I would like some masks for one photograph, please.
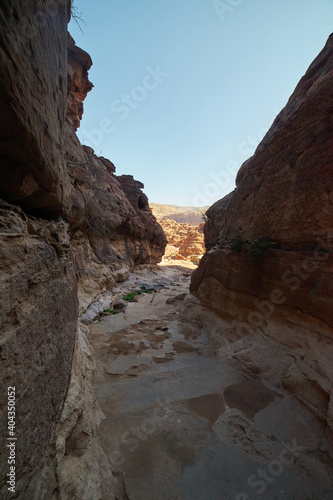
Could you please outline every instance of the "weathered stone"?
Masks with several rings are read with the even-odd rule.
[[[1,409],[7,408],[7,387],[16,386],[16,420],[15,435],[18,445],[16,451],[16,491],[24,497],[24,493],[33,476],[43,465],[48,444],[62,409],[70,378],[78,311],[77,289],[72,256],[67,240],[67,225],[62,222],[46,221],[28,218],[19,207],[0,202],[0,250],[1,274],[0,279],[1,299],[0,338],[2,389],[0,396]],[[7,498],[6,475],[8,471],[7,455],[1,452],[0,469],[0,498]],[[4,415],[0,423],[0,432],[3,437],[8,436],[8,422]],[[28,231],[29,224],[35,227],[37,235],[30,235]]]
[[[129,268],[122,268],[115,271],[115,277],[117,282],[122,282],[126,280],[129,277],[130,273],[130,272]]]
[[[205,251],[205,248],[203,232],[203,226],[196,226],[186,223],[179,223],[165,217],[158,220],[166,235],[168,242],[166,250],[165,257],[169,259],[184,260],[188,259],[192,260],[192,255],[203,255]]]
[[[184,300],[187,295],[187,294],[185,291],[184,293],[178,294],[175,298],[180,301]]]
[[[67,24],[70,18],[71,2],[63,0],[5,0],[0,6],[0,196],[6,201],[0,202],[1,333],[0,342],[2,365],[3,387],[16,386],[17,408],[16,497],[49,500],[58,494],[62,499],[115,497],[114,481],[108,461],[97,443],[94,416],[87,411],[86,404],[95,404],[91,396],[92,367],[85,363],[80,337],[75,340],[80,295],[80,313],[104,290],[111,289],[117,280],[124,278],[136,259],[140,246],[144,247],[149,261],[156,261],[163,252],[135,211],[114,175],[115,168],[109,160],[95,156],[90,148],[82,147],[75,134],[83,112],[82,102],[92,87],[87,75],[92,61],[87,53],[75,46],[73,39],[67,36]],[[7,498],[8,457],[1,452],[0,465],[0,497]],[[0,425],[1,436],[7,436],[7,417],[2,413]],[[2,391],[0,398],[1,409],[6,407],[6,392]],[[154,235],[163,230],[157,224]]]
[[[66,110],[67,41],[68,3],[64,0],[45,1],[33,0],[24,3],[19,0],[10,0],[1,4],[0,19],[0,64],[1,70],[0,93],[0,196],[13,203],[17,203],[31,212],[53,216],[63,215],[69,208],[70,185],[63,152],[65,114]]]
[[[44,468],[27,490],[25,496],[34,500],[49,500],[52,496],[53,490],[57,487],[59,496],[64,500],[71,500],[76,497],[85,500],[89,500],[93,498],[101,498],[106,499],[108,495],[113,499],[119,492],[118,483],[110,468],[105,467],[106,458],[102,449],[98,433],[98,427],[104,416],[96,399],[92,386],[92,382],[95,364],[86,335],[88,331],[82,324],[77,334],[70,382],[62,412],[52,437],[48,453],[49,457]],[[109,490],[107,495],[104,490]]]
[[[333,294],[332,226],[333,152],[331,137],[333,118],[330,103],[333,97],[333,35],[324,49],[310,67],[252,157],[244,163],[238,173],[236,190],[212,206],[207,212],[208,221],[204,228],[207,251],[193,275],[191,289],[198,298],[223,317],[226,326],[220,332],[220,347],[229,359],[237,359],[262,376],[289,389],[321,419],[327,421],[328,435],[332,435],[331,394],[333,375],[328,358],[333,348],[333,313],[331,305]],[[274,340],[281,348],[277,357],[277,351],[267,344],[265,338]],[[266,253],[260,245],[260,238],[268,248]],[[262,356],[259,349],[266,345],[266,355]],[[274,371],[269,365],[277,366]]]
[[[192,262],[199,265],[200,263],[200,259],[201,261],[202,256],[198,255],[192,255],[191,258],[191,262]]]
[[[109,364],[105,369],[107,373],[114,375],[120,375],[125,373],[132,368],[143,366],[150,367],[152,363],[152,358],[143,356],[142,357],[138,356],[119,356],[117,360]]]
[[[91,148],[81,145],[75,133],[81,119],[83,110],[82,102],[93,85],[89,82],[87,72],[91,64],[89,55],[76,47],[73,39],[69,36],[69,89],[67,120],[65,127],[66,131],[66,151],[67,167],[72,185],[71,196],[71,206],[69,218],[72,235],[72,244],[79,281],[80,311],[84,311],[92,300],[103,290],[111,289],[117,281],[127,279],[130,267],[137,263],[154,263],[160,260],[164,251],[164,237],[162,229],[156,222],[147,204],[144,216],[137,212],[114,173],[116,168],[108,159],[96,156]],[[141,198],[147,200],[145,195],[139,190]],[[78,102],[82,104],[82,109],[78,107]]]
[[[127,175],[123,175],[117,177],[117,178],[129,201],[133,207],[140,220],[145,230],[145,238],[140,243],[134,262],[136,264],[158,263],[162,258],[166,245],[166,238],[163,230],[153,214],[149,206],[148,199],[141,189],[145,186],[141,182],[133,180],[133,176]]]
[[[119,299],[121,300],[117,300],[113,305],[113,308],[116,310],[123,310],[127,307],[128,303],[126,301]]]
[[[67,121],[65,125],[66,137],[66,151],[67,167],[72,185],[71,196],[71,206],[69,218],[72,235],[72,245],[79,282],[80,311],[83,312],[101,291],[111,289],[115,283],[127,279],[130,267],[137,263],[154,263],[161,260],[165,245],[163,231],[152,215],[147,204],[144,217],[135,208],[125,192],[118,178],[114,175],[115,167],[108,159],[96,156],[91,148],[81,145],[75,133],[83,114],[83,101],[92,87],[87,73],[91,65],[91,59],[87,53],[76,47],[74,40],[68,37],[68,85],[69,89],[67,115]],[[139,189],[136,193],[147,203],[145,194]],[[135,189],[142,183],[134,184]]]

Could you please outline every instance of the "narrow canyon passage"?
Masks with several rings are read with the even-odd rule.
[[[190,273],[186,268],[163,266],[137,269],[129,278],[114,290],[116,300],[142,288],[148,291],[135,297],[121,313],[102,317],[91,325],[89,336],[97,365],[94,386],[98,401],[106,417],[100,424],[100,439],[113,471],[122,478],[126,493],[119,491],[119,497],[134,500],[184,500],[313,499],[333,499],[332,471],[326,453],[325,429],[304,406],[286,392],[264,380],[252,379],[238,366],[222,361],[213,355],[214,347],[210,339],[210,331],[216,318],[212,312],[204,309],[196,299],[188,293]]]

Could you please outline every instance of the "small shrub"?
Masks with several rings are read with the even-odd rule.
[[[134,300],[132,299],[136,296],[141,294],[141,292],[132,292],[123,297],[123,300],[129,302]]]
[[[113,314],[118,314],[120,311],[110,308],[106,308],[108,309],[104,309],[103,312],[105,312]]]
[[[243,248],[243,241],[240,235],[239,235],[231,242],[230,247],[230,249],[232,253],[241,253]]]
[[[271,241],[267,238],[264,236],[262,236],[252,241],[247,247],[247,251],[251,257],[255,260],[257,260],[266,256],[270,249],[272,245]]]
[[[148,294],[153,293],[153,291],[146,289],[142,289],[139,291],[135,291],[130,293],[123,297],[123,300],[129,302],[133,301],[133,299],[134,297],[143,293],[147,293]]]

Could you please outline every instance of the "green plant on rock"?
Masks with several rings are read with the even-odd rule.
[[[135,291],[130,293],[123,297],[123,300],[129,302],[133,301],[134,297],[143,293],[147,293],[148,294],[153,293],[152,290],[146,289],[142,289],[139,291]]]
[[[105,309],[102,311],[108,313],[113,314],[118,314],[120,311],[110,308],[106,308],[108,309]]]
[[[264,236],[261,236],[250,242],[246,249],[249,254],[254,260],[258,260],[266,256],[272,246],[272,244],[271,240]]]
[[[230,249],[232,253],[241,253],[243,249],[243,241],[241,236],[239,234],[230,244]]]
[[[123,300],[128,302],[133,301],[134,297],[141,294],[141,292],[132,292],[128,294],[124,296],[123,295]]]

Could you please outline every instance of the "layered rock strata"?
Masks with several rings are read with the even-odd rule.
[[[333,115],[331,103],[333,98],[333,35],[323,50],[311,65],[252,157],[244,163],[238,173],[234,192],[216,203],[207,212],[208,221],[204,228],[207,252],[193,276],[191,290],[203,302],[223,317],[225,326],[215,338],[220,355],[245,365],[251,373],[279,384],[292,392],[322,420],[327,423],[327,434],[333,439],[333,402],[332,398],[333,374],[331,361],[333,353],[333,257],[333,211],[333,152],[332,141]]]
[[[54,498],[73,499],[107,498],[118,494],[117,482],[101,449],[96,429],[102,415],[95,400],[91,386],[93,363],[84,334],[79,327],[78,316],[101,291],[111,288],[117,280],[124,279],[135,262],[141,248],[145,249],[145,262],[157,262],[163,253],[163,234],[158,225],[146,227],[145,222],[136,212],[114,174],[114,167],[109,160],[97,157],[90,148],[82,147],[75,134],[83,112],[83,101],[92,86],[88,77],[91,60],[88,54],[77,47],[66,31],[72,4],[65,0],[6,0],[0,6],[0,178],[1,330],[0,339],[2,390],[0,395],[1,411],[0,432],[3,440],[9,437],[7,413],[7,387],[15,387],[16,417],[14,436],[17,440],[15,460],[15,498],[48,499]],[[14,497],[8,490],[8,454],[0,453],[0,496],[5,499]],[[150,247],[158,232],[161,238]]]
[[[67,79],[67,26],[70,6],[66,0],[20,2],[19,0],[11,0],[1,3],[0,20],[0,63],[1,69],[0,92],[0,159],[1,163],[0,176],[0,196],[13,203],[17,203],[28,211],[52,217],[63,215],[70,207],[70,184],[63,153],[64,139],[63,129],[66,115]]]
[[[115,167],[108,159],[96,156],[91,148],[81,145],[75,133],[82,116],[83,102],[92,85],[88,77],[88,71],[91,66],[90,56],[76,45],[69,35],[68,68],[68,100],[65,142],[67,168],[71,183],[71,202],[69,216],[75,265],[79,281],[80,310],[83,311],[96,295],[103,290],[112,288],[119,276],[125,274],[121,270],[128,269],[135,264],[159,263],[163,255],[166,244],[166,239],[162,229],[151,212],[146,195],[141,190],[143,184],[134,180],[132,176],[115,176]]]
[[[117,178],[136,214],[135,222],[136,230],[138,231],[141,242],[134,258],[134,264],[144,264],[158,262],[162,259],[167,241],[165,234],[162,227],[153,214],[149,206],[148,198],[143,192],[144,185],[140,182],[133,179],[133,176],[127,175],[117,176]]]
[[[0,201],[1,319],[1,335],[0,340],[2,389],[0,394],[2,450],[0,464],[0,496],[5,499],[13,496],[7,489],[9,448],[4,445],[7,438],[15,437],[15,453],[16,493],[20,494],[19,498],[24,498],[24,491],[34,479],[36,473],[43,464],[56,422],[60,415],[70,379],[77,324],[78,307],[77,288],[69,239],[68,226],[65,222],[49,221],[28,217],[19,207]],[[15,406],[14,431],[8,427],[7,408],[7,390],[10,386],[15,388]]]
[[[158,219],[158,221],[162,227],[166,235],[168,242],[165,254],[165,257],[177,260],[191,260],[191,257],[195,256],[199,257],[203,255],[205,251],[204,237],[203,232],[203,223],[199,226],[194,226],[190,224],[177,222],[165,217],[162,219]]]

